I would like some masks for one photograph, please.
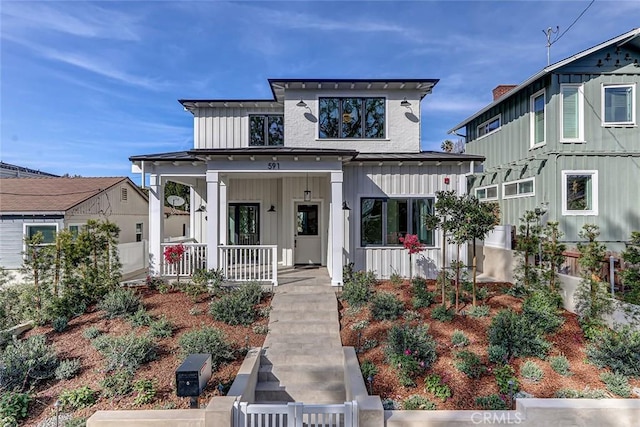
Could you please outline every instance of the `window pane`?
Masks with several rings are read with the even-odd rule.
[[[56,230],[56,225],[29,225],[26,230],[27,238],[32,239],[38,232],[42,233],[43,237],[43,244],[49,244],[55,242]]]
[[[418,236],[420,242],[430,246],[434,245],[434,235],[433,230],[426,229],[425,220],[428,215],[433,214],[434,203],[434,199],[419,199],[413,200],[412,207],[413,210],[412,215],[412,232]]]
[[[265,117],[263,116],[250,116],[249,145],[252,146],[262,146],[266,145],[265,137],[264,133]]]
[[[605,122],[618,123],[633,122],[631,107],[632,99],[632,87],[611,87],[609,88],[605,88]]]
[[[284,116],[269,116],[268,121],[269,145],[275,145],[279,146],[283,145],[284,141]]]
[[[565,87],[562,92],[563,124],[563,138],[570,139],[575,139],[579,138],[579,106],[578,99],[579,93],[577,87]]]
[[[486,193],[486,189],[477,189],[476,192],[476,198],[478,198],[480,200],[484,199],[487,197]]]
[[[545,128],[544,117],[544,94],[534,98],[533,106],[534,114],[534,143],[536,144],[544,142],[544,132]]]
[[[530,180],[529,181],[525,181],[518,183],[519,188],[518,190],[518,194],[526,194],[533,193],[533,182],[534,181]]]
[[[297,234],[302,236],[306,235],[307,236],[311,235],[314,236],[318,235],[318,205],[298,205],[297,210]]]
[[[567,178],[567,210],[592,210],[592,175],[569,175]]]
[[[356,98],[346,98],[342,100],[342,138],[362,138],[362,119],[361,115],[362,107],[362,99]]]
[[[512,196],[517,194],[517,184],[509,184],[504,186],[504,196]]]
[[[319,98],[319,138],[339,138],[339,100],[336,98]]]
[[[497,198],[497,187],[490,187],[486,189],[486,197],[489,198]]]
[[[384,128],[385,116],[385,105],[384,98],[370,98],[365,100],[365,138],[384,138],[385,136]]]
[[[374,245],[382,245],[382,211],[383,199],[361,199],[361,212],[362,216],[361,229],[361,246]]]
[[[387,202],[387,239],[386,244],[391,245],[397,245],[401,244],[399,240],[400,237],[404,237],[408,232],[408,205],[407,200],[397,199],[389,199]]]

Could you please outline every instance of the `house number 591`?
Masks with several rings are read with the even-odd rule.
[[[269,170],[273,170],[280,169],[280,163],[278,162],[269,162],[267,166],[268,171]]]

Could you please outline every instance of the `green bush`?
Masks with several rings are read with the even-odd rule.
[[[422,325],[414,327],[407,325],[400,326],[394,325],[388,332],[385,349],[385,355],[389,358],[394,355],[403,355],[407,354],[415,358],[419,363],[422,362],[424,369],[428,369],[435,361],[437,356],[436,351],[436,342],[428,332],[428,326]]]
[[[560,314],[560,308],[562,304],[562,297],[556,292],[552,292],[549,290],[535,292],[523,301],[523,307],[522,316],[529,324],[529,326],[539,334],[555,332],[564,322],[564,318]]]
[[[369,321],[367,320],[361,320],[356,322],[351,325],[351,329],[355,331],[361,331],[365,329],[369,326]]]
[[[520,375],[525,379],[532,382],[539,382],[544,377],[544,373],[540,367],[534,362],[529,360],[522,365],[520,369]]]
[[[402,406],[404,410],[436,410],[436,405],[423,396],[417,395],[412,395],[403,401]]]
[[[640,338],[640,331],[634,331],[630,326],[626,325],[615,331],[609,329],[605,329],[598,339],[587,346],[586,352],[590,361],[599,367],[608,367],[614,372],[630,377],[636,377],[640,376]]]
[[[484,374],[488,370],[482,363],[479,357],[474,353],[470,351],[459,351],[455,356],[456,361],[455,364],[456,368],[471,378],[478,378]]]
[[[179,345],[181,348],[181,356],[185,358],[188,354],[203,353],[212,355],[212,370],[215,371],[219,368],[221,364],[234,359],[234,357],[231,345],[227,343],[226,339],[222,331],[214,328],[205,326],[199,329],[192,330],[185,333],[179,338]]]
[[[631,395],[631,387],[626,376],[610,372],[604,372],[600,374],[600,378],[605,384],[608,390],[613,393],[621,397],[625,398],[629,398]]]
[[[83,294],[82,290],[76,289],[68,290],[60,297],[52,296],[48,301],[45,309],[47,318],[54,319],[61,317],[68,319],[81,315],[86,311],[87,306],[88,296]]]
[[[86,386],[75,389],[62,391],[58,399],[62,407],[66,409],[70,409],[74,410],[92,406],[97,401],[97,392]]]
[[[455,316],[455,312],[453,308],[447,308],[441,305],[438,305],[432,309],[431,314],[431,318],[437,320],[444,322],[448,322],[452,320]]]
[[[404,308],[403,304],[394,294],[386,292],[381,292],[375,294],[371,302],[371,306],[370,308],[373,318],[377,320],[394,320],[398,318]]]
[[[66,359],[61,361],[55,371],[55,378],[59,380],[67,380],[72,378],[76,376],[79,372],[81,368],[81,363],[80,359],[76,358],[77,359]]]
[[[391,284],[395,287],[397,287],[403,284],[404,280],[402,276],[401,276],[396,272],[394,271],[390,276],[389,280]]]
[[[72,418],[64,422],[64,427],[86,427],[86,419],[84,418]]]
[[[155,360],[157,353],[156,345],[151,337],[146,335],[139,336],[134,333],[120,336],[101,335],[92,341],[95,348],[106,360],[105,370],[109,371],[119,369],[127,369],[135,372],[139,366],[150,361]]]
[[[137,393],[133,403],[136,405],[141,405],[150,403],[154,400],[157,393],[157,385],[155,380],[147,379],[141,379],[134,382],[133,386],[133,390]]]
[[[510,409],[508,404],[505,399],[495,393],[490,395],[476,397],[475,401],[476,405],[485,410],[506,410]]]
[[[416,277],[412,279],[411,284],[412,302],[413,308],[417,309],[421,308],[428,307],[432,304],[435,298],[435,295],[427,289],[427,283],[425,279],[420,277]]]
[[[82,334],[85,339],[93,339],[97,337],[102,333],[98,328],[94,326],[90,326],[84,330]]]
[[[3,368],[0,371],[0,390],[11,390],[22,391],[37,381],[53,377],[59,362],[54,348],[46,344],[45,335],[34,335],[25,340],[20,340],[12,342],[8,345],[0,355],[0,364]]]
[[[56,317],[52,322],[52,326],[53,330],[59,333],[63,332],[67,327],[68,323],[68,319],[65,317]]]
[[[375,274],[370,271],[367,272],[359,271],[352,273],[352,277],[345,276],[344,284],[342,294],[342,299],[348,302],[349,305],[358,307],[366,304],[369,300],[371,296],[373,286],[376,282]]]
[[[360,368],[362,375],[365,380],[366,381],[370,376],[373,377],[378,374],[378,369],[375,365],[374,363],[369,360],[364,360],[360,366]]]
[[[193,302],[197,302],[202,296],[209,293],[209,288],[206,282],[197,282],[193,280],[181,284],[180,288],[182,292],[186,294]]]
[[[531,329],[526,318],[510,310],[501,310],[493,319],[489,328],[488,334],[490,345],[502,346],[506,349],[507,361],[514,357],[522,357],[531,356],[544,358],[551,347],[551,344],[545,340],[540,334]]]
[[[556,392],[554,396],[556,398],[572,398],[599,399],[603,399],[608,398],[608,394],[605,390],[597,389],[589,389],[587,386],[583,391],[572,389],[561,389]]]
[[[134,375],[129,369],[120,369],[107,375],[106,375],[104,379],[100,381],[100,385],[102,388],[102,395],[106,397],[127,396],[133,391],[132,382]]]
[[[553,356],[549,358],[550,365],[553,370],[559,374],[563,376],[569,376],[573,373],[570,372],[570,365],[568,360],[563,354],[558,356]]]
[[[144,308],[140,308],[134,313],[127,317],[129,321],[134,327],[138,327],[149,326],[153,322],[153,318]]]
[[[501,364],[505,364],[509,361],[509,357],[507,349],[501,345],[489,345],[488,350],[488,358],[491,363]]]
[[[217,320],[232,325],[250,325],[255,319],[256,313],[254,306],[260,302],[262,294],[262,290],[259,284],[255,283],[249,283],[223,296],[210,304],[210,314]]]
[[[269,329],[267,325],[257,325],[253,327],[253,332],[259,335],[267,335],[269,331]]]
[[[462,347],[466,346],[470,344],[470,341],[468,337],[461,331],[456,329],[453,333],[451,339],[451,341],[454,347]]]
[[[417,320],[420,320],[422,317],[420,313],[416,311],[412,310],[406,310],[403,314],[404,321],[405,320],[409,322]]]
[[[144,308],[138,295],[131,289],[119,288],[109,292],[103,297],[102,301],[98,304],[98,308],[106,312],[106,317],[108,318],[125,317],[135,313],[139,310]]]
[[[3,392],[0,398],[0,422],[3,427],[9,427],[18,426],[20,420],[26,418],[31,397],[28,393],[10,392]]]
[[[167,338],[173,335],[175,327],[173,323],[163,315],[158,319],[153,321],[149,326],[149,333],[152,337],[157,338]]]
[[[471,307],[467,310],[467,314],[471,317],[476,318],[488,317],[490,313],[490,307],[486,305],[478,305],[474,307],[473,306]]]
[[[436,374],[429,374],[425,379],[425,391],[432,393],[436,397],[444,401],[448,398],[452,396],[452,392],[450,387],[445,383],[443,383],[441,377]]]
[[[511,366],[505,363],[505,365],[498,367],[494,370],[494,373],[499,390],[501,394],[507,394],[507,395],[516,393],[519,389],[519,382],[515,374],[515,369]]]

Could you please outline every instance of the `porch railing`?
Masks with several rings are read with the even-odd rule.
[[[198,243],[182,243],[185,251],[179,263],[169,265],[162,260],[162,276],[191,276],[196,270],[205,269],[207,268],[207,249],[206,244]],[[165,248],[169,246],[174,246],[179,243],[161,243],[162,254],[164,254]]]
[[[226,245],[219,247],[219,255],[220,265],[226,280],[238,282],[247,282],[251,281],[266,282],[270,282],[277,287],[277,245]]]

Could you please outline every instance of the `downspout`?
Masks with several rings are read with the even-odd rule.
[[[146,161],[142,160],[140,170],[141,168],[141,188],[144,189],[145,189],[145,162]]]

